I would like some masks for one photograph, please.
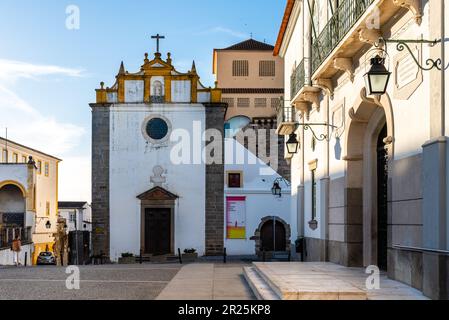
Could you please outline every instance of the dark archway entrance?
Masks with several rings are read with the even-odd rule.
[[[261,245],[263,250],[271,252],[277,252],[286,250],[286,230],[284,226],[280,221],[273,219],[273,220],[265,222],[260,231],[261,235]]]
[[[377,255],[378,267],[382,270],[387,270],[388,244],[388,153],[386,149],[384,140],[387,136],[387,126],[385,125],[378,136],[377,147]]]

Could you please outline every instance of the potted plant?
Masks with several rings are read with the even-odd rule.
[[[134,264],[136,263],[136,259],[134,255],[134,254],[128,252],[126,253],[122,253],[120,258],[119,259],[118,263],[121,264]]]
[[[198,258],[198,254],[194,248],[189,248],[191,249],[185,249],[183,254],[182,255],[182,261],[185,262],[194,262]]]

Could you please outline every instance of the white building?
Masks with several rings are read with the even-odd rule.
[[[59,210],[59,217],[65,219],[67,227],[67,232],[78,231],[85,231],[92,232],[92,215],[91,206],[86,202],[78,202],[60,201],[58,206]]]
[[[52,251],[55,242],[54,235],[57,227],[58,207],[58,167],[61,160],[55,157],[12,141],[0,137],[0,232],[1,236],[0,243],[9,243],[18,233],[25,243],[33,243],[31,252],[28,253],[28,263],[35,263],[40,251]]]
[[[226,139],[225,144],[226,148],[225,181],[225,246],[229,255],[261,255],[263,250],[270,252],[291,252],[290,200],[290,188],[287,182],[269,166],[264,163],[242,145],[234,139]],[[235,229],[234,220],[239,224],[238,217],[243,221],[243,233],[233,234],[228,228]],[[272,186],[277,179],[282,189],[282,197],[272,195]],[[244,155],[245,163],[239,164],[227,157],[238,154]]]
[[[292,179],[292,223],[297,224],[298,237],[305,237],[307,261],[329,261],[348,266],[363,266],[376,265],[388,272],[389,277],[402,281],[420,290],[432,298],[447,298],[449,233],[447,177],[449,177],[447,147],[448,116],[447,103],[448,86],[441,71],[436,68],[426,72],[417,65],[427,68],[426,61],[444,58],[449,61],[441,42],[430,45],[419,40],[444,39],[448,28],[443,27],[444,18],[449,12],[443,1],[351,0],[342,1],[314,0],[288,0],[275,52],[285,59],[285,104],[279,114],[278,133],[287,137],[294,132],[301,143],[300,152],[295,155],[285,154],[291,159]],[[370,61],[376,54],[386,55],[376,45],[381,37],[390,40],[415,40],[407,43],[410,50],[388,41],[384,49],[388,52],[386,61],[382,61],[392,74],[385,95],[370,95],[366,87],[364,76],[371,68]]]

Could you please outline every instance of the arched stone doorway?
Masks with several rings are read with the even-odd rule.
[[[23,187],[18,184],[8,183],[0,186],[0,214],[18,214],[22,215],[23,220],[26,210],[26,195]],[[0,219],[0,225],[2,222]]]
[[[252,238],[255,242],[256,255],[260,257],[263,253],[263,251],[268,252],[290,252],[290,247],[291,229],[289,224],[288,224],[282,219],[278,217],[269,216],[262,219]]]
[[[349,113],[351,120],[345,137],[346,161],[346,208],[345,216],[347,222],[345,238],[347,246],[348,257],[345,264],[349,266],[365,266],[382,264],[382,269],[387,267],[387,248],[388,230],[387,226],[388,216],[388,206],[389,174],[394,153],[394,127],[392,107],[388,95],[384,95],[380,100],[367,97],[364,88]]]
[[[26,208],[26,193],[24,188],[19,183],[13,182],[2,182],[0,185],[0,237],[1,235],[0,246],[9,243],[17,236],[19,236],[23,239],[27,235],[24,233]]]

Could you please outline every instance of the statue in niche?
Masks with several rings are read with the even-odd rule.
[[[152,87],[152,95],[151,97],[152,103],[162,103],[164,102],[164,98],[163,85],[161,81],[157,80],[153,82]]]

